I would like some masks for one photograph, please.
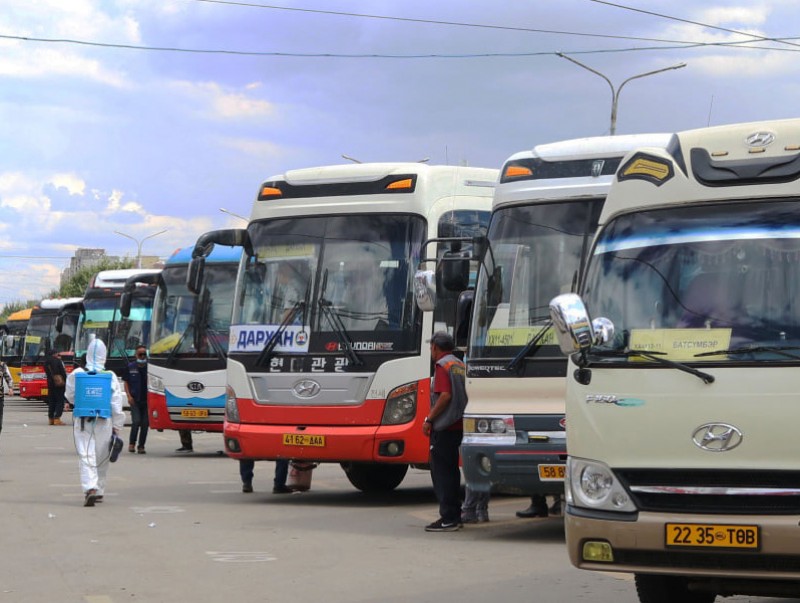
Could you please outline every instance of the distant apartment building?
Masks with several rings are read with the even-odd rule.
[[[117,256],[106,256],[105,249],[93,248],[78,248],[73,256],[70,260],[70,264],[61,272],[60,283],[62,285],[74,276],[76,272],[83,268],[96,265],[103,260],[118,261],[121,259]]]

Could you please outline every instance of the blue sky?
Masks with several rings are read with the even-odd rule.
[[[629,2],[605,3],[596,0],[432,1],[287,0],[275,3],[184,0],[4,0],[0,28],[0,304],[38,297],[57,287],[59,274],[77,247],[102,247],[111,255],[136,256],[136,243],[113,232],[117,229],[139,240],[166,228],[167,232],[143,242],[143,254],[167,255],[207,230],[244,224],[218,208],[247,216],[260,181],[289,169],[344,162],[342,154],[364,161],[416,160],[499,168],[509,155],[540,143],[608,133],[612,93],[606,81],[554,54],[564,52],[606,75],[616,86],[630,76],[685,62],[688,67],[629,82],[620,93],[617,133],[672,131],[736,122],[795,117],[800,103],[800,38],[786,43],[760,41],[755,37],[784,38],[797,34],[800,15],[795,0]],[[395,55],[389,58],[251,55],[237,53]],[[155,51],[143,47],[231,51],[227,53]],[[397,55],[479,55],[466,58],[401,58]],[[747,42],[736,46],[689,46],[685,43]],[[400,17],[406,21],[361,17],[353,14]],[[89,44],[37,41],[33,39],[70,40]],[[491,28],[421,21],[497,26]]]

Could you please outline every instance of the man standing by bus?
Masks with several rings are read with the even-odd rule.
[[[431,391],[431,409],[423,425],[423,433],[430,438],[430,455],[431,475],[434,489],[439,505],[440,519],[424,527],[426,531],[434,532],[455,531],[462,527],[461,518],[459,451],[463,434],[463,413],[468,401],[465,384],[465,368],[463,362],[454,355],[455,344],[452,336],[445,332],[435,332],[430,341],[431,356],[435,364],[433,384]]]
[[[131,413],[131,419],[132,423],[129,440],[129,452],[134,452],[134,447],[139,454],[146,454],[145,445],[149,428],[149,419],[147,401],[147,348],[140,344],[135,350],[136,360],[128,364],[126,372],[122,376],[126,394]]]

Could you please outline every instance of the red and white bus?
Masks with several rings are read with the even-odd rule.
[[[227,455],[241,459],[286,459],[341,463],[351,484],[364,491],[391,490],[401,483],[410,465],[428,464],[430,442],[422,434],[422,424],[429,407],[431,360],[427,340],[434,331],[454,329],[456,295],[437,304],[435,312],[422,312],[414,302],[414,273],[420,258],[436,253],[435,243],[426,248],[425,240],[485,234],[498,170],[408,163],[354,164],[295,170],[268,179],[259,190],[247,229],[209,232],[199,238],[189,272],[190,286],[201,283],[203,258],[216,244],[241,245],[245,251],[235,293],[227,365],[227,390],[224,438]]]
[[[19,388],[20,396],[26,399],[36,399],[47,400],[48,388],[44,364],[48,349],[54,349],[64,362],[67,371],[71,371],[74,366],[74,348],[80,304],[83,298],[61,298],[45,299],[32,309],[26,330],[25,339],[21,361],[21,372]],[[57,328],[58,317],[68,308],[72,308],[69,314],[70,319],[63,321],[61,332]]]

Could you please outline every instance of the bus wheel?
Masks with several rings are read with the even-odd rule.
[[[637,593],[640,603],[713,603],[716,598],[716,594],[712,592],[700,592],[689,590],[686,579],[679,576],[635,574],[635,582]]]
[[[350,462],[341,464],[349,481],[358,489],[367,493],[388,492],[394,490],[403,481],[408,469],[408,464],[359,463]]]

